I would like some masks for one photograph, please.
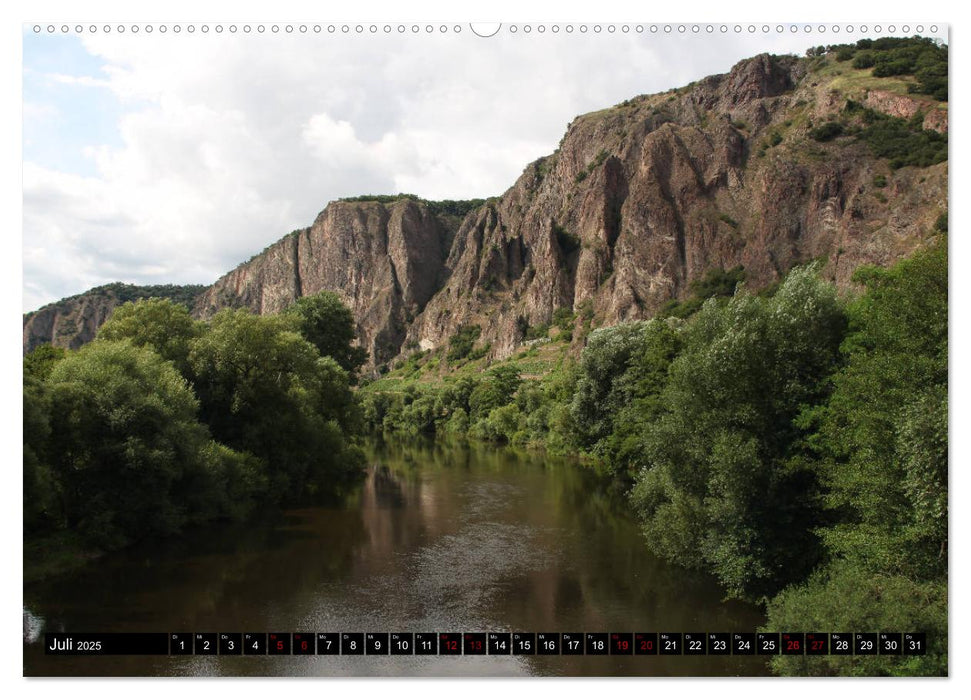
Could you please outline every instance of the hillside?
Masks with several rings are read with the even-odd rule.
[[[521,351],[534,330],[570,313],[596,327],[650,317],[667,304],[690,297],[692,286],[707,275],[741,266],[751,289],[775,284],[793,265],[813,259],[825,260],[824,276],[845,288],[855,267],[866,262],[885,266],[917,250],[947,208],[947,104],[912,67],[891,74],[863,59],[872,49],[835,49],[803,58],[762,55],[738,63],[729,71],[665,93],[635,97],[616,106],[574,118],[555,152],[528,165],[514,184],[499,197],[466,203],[433,203],[410,196],[363,197],[329,203],[309,228],[295,231],[216,281],[195,300],[193,314],[207,319],[222,307],[248,307],[261,314],[279,311],[299,297],[325,289],[336,291],[352,310],[374,371],[416,350],[445,354],[454,338],[471,339],[473,353],[500,360]],[[75,301],[76,335],[44,310],[25,316],[25,351],[44,341],[74,347],[89,339],[111,308]]]
[[[24,315],[23,346],[25,354],[40,345],[47,343],[60,347],[75,349],[94,338],[97,330],[111,314],[115,307],[128,301],[155,297],[166,298],[190,307],[194,305],[198,296],[207,288],[203,285],[159,285],[139,286],[118,282],[96,287],[77,295],[65,298]]]

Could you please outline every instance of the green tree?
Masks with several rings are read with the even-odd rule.
[[[208,439],[207,431],[196,419],[197,403],[190,388],[174,367],[148,348],[136,347],[127,341],[96,341],[65,357],[53,368],[48,381],[50,392],[50,435],[48,456],[54,473],[63,488],[63,511],[68,525],[96,546],[114,547],[150,535],[177,532],[191,515],[179,496],[180,483],[198,464],[198,453]]]
[[[827,505],[839,518],[839,523],[825,531],[825,541],[834,555],[855,562],[867,570],[908,576],[920,580],[945,576],[947,563],[948,329],[948,292],[946,236],[934,245],[889,269],[863,268],[854,277],[867,291],[850,309],[851,332],[842,346],[847,365],[833,378],[834,392],[828,404],[811,416],[820,428],[814,444],[821,453],[823,479],[829,490]]]
[[[490,370],[482,381],[478,384],[469,397],[470,415],[472,419],[486,418],[493,409],[507,404],[511,402],[521,382],[521,377],[518,367],[514,365],[501,365]]]
[[[98,338],[111,341],[129,340],[134,346],[146,346],[152,349],[165,360],[171,361],[186,378],[189,370],[188,357],[190,343],[203,332],[203,324],[192,319],[187,308],[169,299],[151,298],[127,302],[116,308],[98,331]]]
[[[341,301],[337,294],[329,291],[323,291],[314,295],[306,296],[299,299],[285,311],[285,315],[295,323],[295,327],[303,337],[316,347],[321,356],[330,356],[353,378],[358,370],[367,361],[367,350],[353,344],[356,337],[356,325],[352,313]]]
[[[649,543],[657,553],[683,565],[710,568],[733,595],[756,597],[776,592],[787,583],[809,573],[821,554],[813,529],[819,525],[818,488],[802,443],[808,431],[796,421],[803,407],[821,402],[827,393],[826,379],[835,365],[846,321],[833,287],[819,280],[813,267],[791,271],[776,295],[766,299],[739,292],[726,306],[710,299],[685,329],[683,350],[671,364],[657,419],[648,423],[642,438],[642,464],[633,493],[635,506],[644,520]]]
[[[606,458],[612,471],[625,470],[630,466],[631,452],[640,453],[637,445],[644,423],[652,420],[657,411],[658,395],[666,384],[668,367],[681,346],[676,324],[656,319],[649,322],[626,323],[596,331],[591,336],[580,360],[577,383],[570,405],[571,416],[578,430],[577,435],[584,447]]]
[[[49,448],[51,435],[49,390],[44,382],[25,371],[23,390],[23,501],[25,534],[41,531],[59,525],[61,518],[59,502],[61,496],[59,483],[50,465],[50,452]]]
[[[192,343],[189,359],[201,405],[201,415],[219,441],[262,458],[267,466],[271,492],[275,498],[292,500],[316,493],[336,490],[359,469],[360,455],[345,442],[344,433],[356,428],[358,421],[347,373],[332,357],[321,357],[316,348],[292,329],[290,320],[272,316],[257,316],[245,310],[224,309],[215,315],[207,332]]]
[[[49,375],[56,363],[65,357],[67,353],[65,349],[53,346],[49,344],[44,344],[39,346],[25,356],[23,362],[23,372],[25,379],[29,377],[39,380],[45,380]]]

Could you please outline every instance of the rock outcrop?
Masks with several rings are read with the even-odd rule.
[[[359,340],[375,363],[385,362],[399,353],[409,324],[420,314],[441,283],[444,263],[452,233],[444,219],[433,214],[425,203],[410,199],[401,199],[392,203],[370,202],[333,202],[321,213],[310,228],[293,232],[260,255],[221,278],[200,297],[193,310],[198,317],[208,318],[222,307],[247,307],[258,313],[277,313],[300,297],[324,290],[336,291],[357,319]]]
[[[42,344],[49,344],[74,350],[94,338],[98,329],[107,319],[115,307],[127,301],[155,297],[169,298],[192,307],[197,297],[207,288],[202,285],[172,285],[138,286],[121,283],[115,283],[97,287],[78,295],[66,298],[23,316],[23,352],[27,353]]]
[[[884,90],[869,90],[864,100],[864,105],[874,110],[888,114],[892,116],[909,120],[918,114],[923,114],[922,129],[944,133],[948,133],[948,114],[947,109],[932,100],[925,98],[920,99]]]
[[[508,357],[524,340],[524,328],[549,322],[557,309],[589,310],[598,326],[649,317],[668,301],[688,296],[691,282],[713,269],[744,266],[750,288],[769,286],[794,265],[816,259],[824,261],[823,274],[845,288],[859,264],[889,264],[919,247],[947,205],[947,163],[893,170],[853,136],[820,143],[809,137],[813,125],[838,117],[848,99],[808,70],[804,59],[763,55],[739,63],[728,73],[661,94],[634,98],[614,107],[575,118],[555,153],[530,164],[510,189],[472,209],[461,220],[419,200],[333,202],[324,209],[310,228],[292,233],[217,281],[195,303],[194,314],[206,319],[222,307],[247,307],[260,314],[280,311],[298,297],[326,289],[337,292],[355,314],[361,343],[369,350],[372,370],[411,348],[443,348],[461,325],[477,324],[492,357]],[[908,97],[873,90],[865,103],[873,109],[904,114]],[[925,117],[926,128],[946,127],[946,109],[936,108]]]

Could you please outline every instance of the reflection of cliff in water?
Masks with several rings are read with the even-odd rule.
[[[388,466],[381,464],[377,464],[370,468],[364,489],[366,494],[363,499],[363,505],[366,509],[370,503],[379,508],[400,508],[404,506],[405,502],[400,483]]]

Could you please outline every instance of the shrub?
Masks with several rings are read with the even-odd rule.
[[[843,127],[840,123],[831,121],[823,124],[816,128],[811,130],[809,134],[812,139],[821,142],[826,142],[832,140],[843,133]]]
[[[449,350],[446,357],[448,361],[452,362],[464,359],[469,356],[475,342],[479,337],[481,333],[481,327],[476,324],[467,324],[459,327],[456,331],[449,339]]]
[[[739,225],[738,222],[728,215],[729,214],[722,213],[719,216],[719,220],[727,224],[733,228],[737,229]]]
[[[868,51],[864,51],[857,54],[853,61],[852,68],[859,69],[864,69],[873,67],[875,63],[875,59],[872,53]]]
[[[870,110],[863,110],[863,119],[866,126],[860,131],[859,136],[868,146],[875,156],[889,159],[891,168],[895,169],[910,165],[920,167],[924,167],[948,160],[948,136],[920,128],[921,119],[907,120],[893,117]]]
[[[560,307],[554,311],[552,318],[553,324],[562,328],[565,328],[573,323],[575,315],[571,308],[567,307]]]
[[[834,630],[920,630],[927,634],[927,654],[919,656],[898,655],[850,656],[833,655],[817,656],[779,656],[771,661],[773,672],[782,675],[820,676],[946,676],[948,672],[947,659],[948,622],[946,581],[929,583],[915,581],[899,575],[876,574],[841,561],[812,576],[806,583],[786,589],[770,601],[767,608],[767,629]]]
[[[557,243],[564,254],[568,256],[580,248],[581,242],[577,236],[567,231],[565,228],[554,222],[552,226]]]

